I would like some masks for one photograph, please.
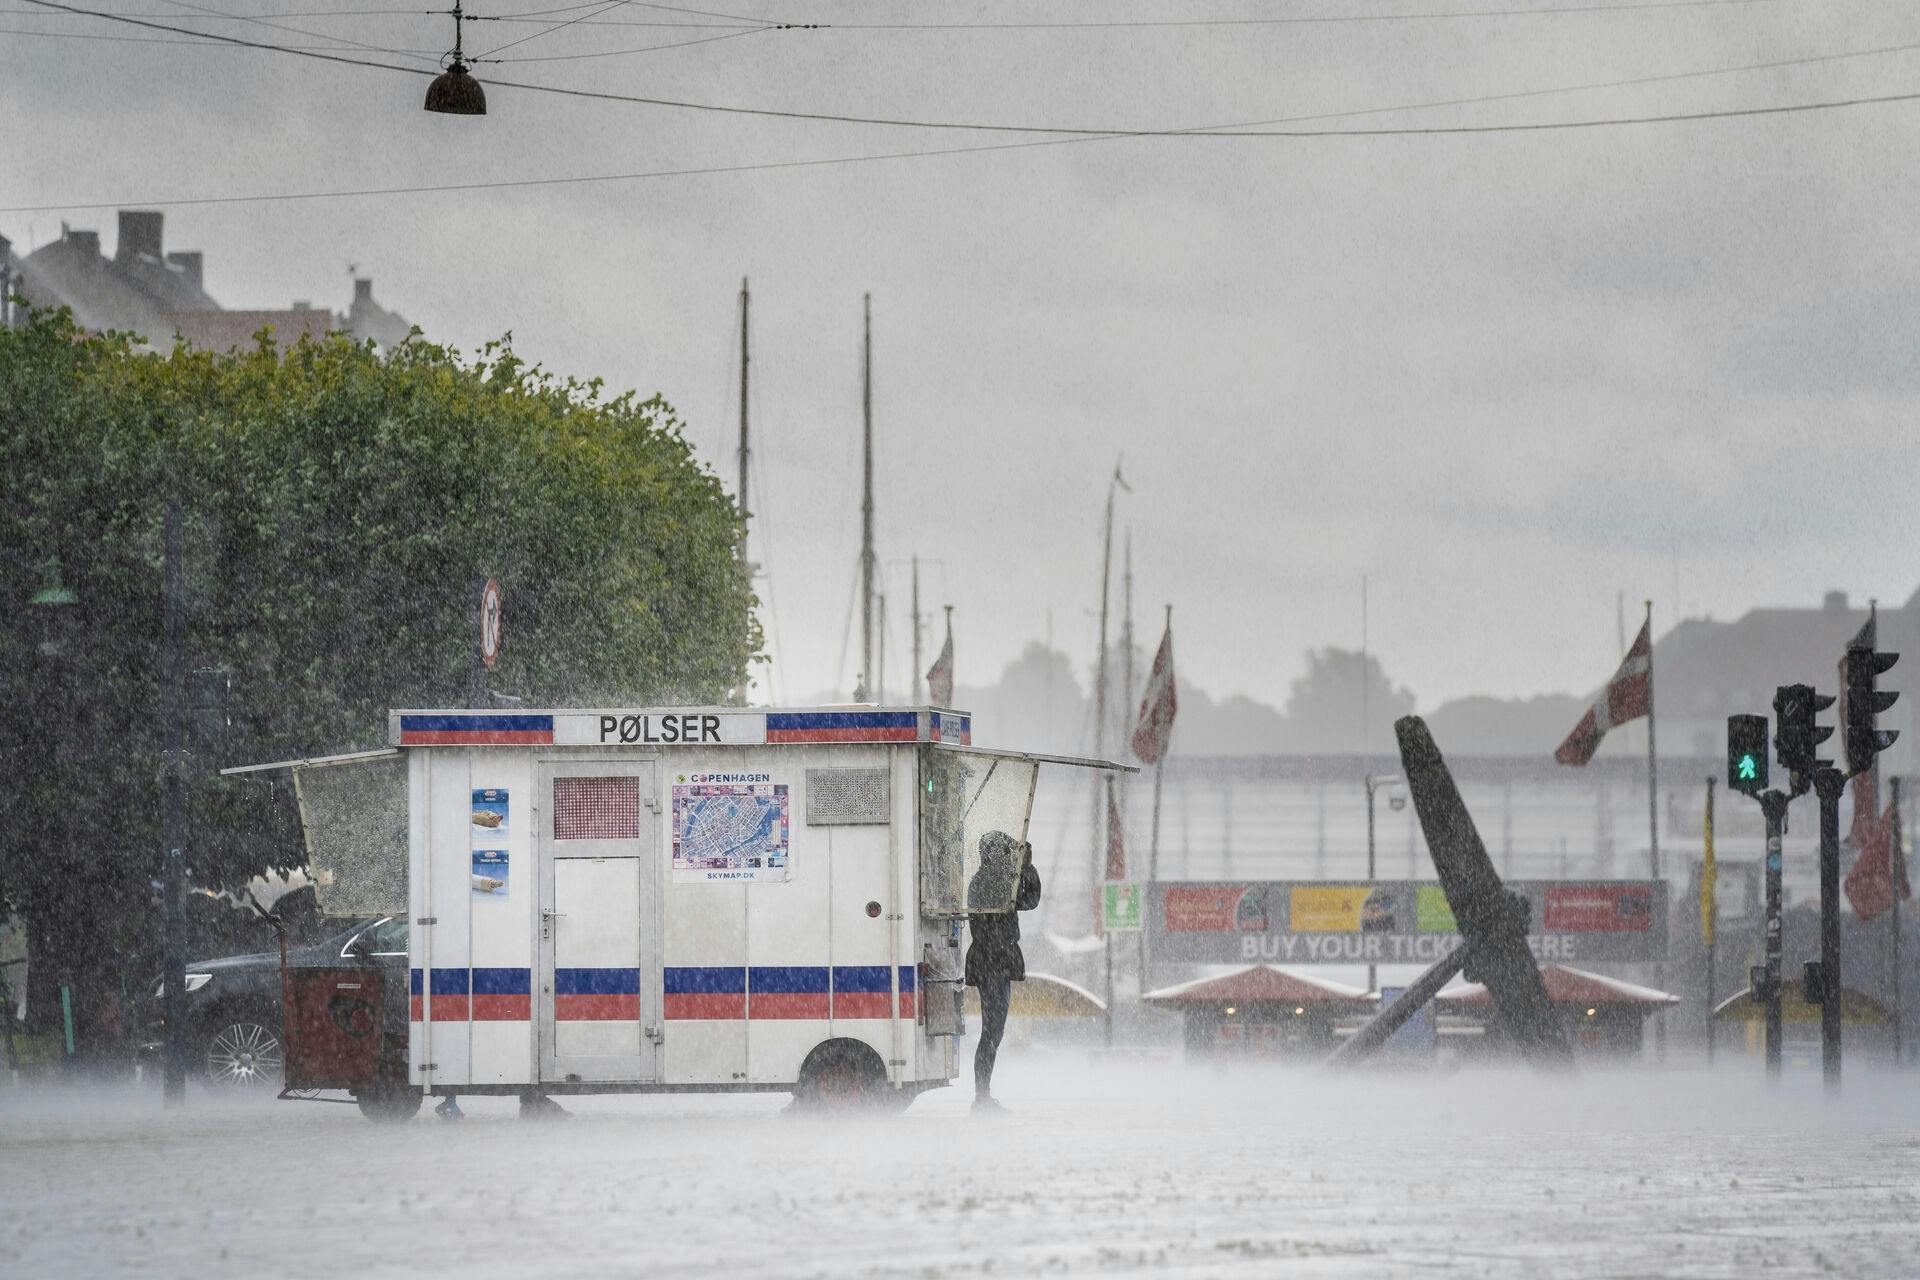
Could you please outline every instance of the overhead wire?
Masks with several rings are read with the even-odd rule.
[[[266,28],[305,36],[309,38],[334,41],[337,46],[357,48],[363,51],[392,54],[400,56],[420,56],[404,50],[366,43],[322,32],[317,32],[255,17],[236,14],[186,0],[161,0],[165,4],[221,19],[237,21]],[[205,39],[208,33],[190,32]]]
[[[224,12],[204,20],[225,20],[244,21],[253,18],[363,17],[374,16],[420,16],[446,12],[442,10],[416,8],[399,9],[342,9],[311,11],[279,12],[264,14],[242,15]],[[173,17],[181,21],[195,20],[191,15],[171,15],[152,10],[91,10],[89,16]],[[34,9],[0,9],[0,15],[49,17],[53,16]]]
[[[492,55],[528,42],[539,39],[582,21],[584,18],[603,14],[626,4],[629,0],[608,0],[579,17],[553,24],[540,31],[531,33],[506,43],[475,57],[472,61],[477,62],[491,60]]]
[[[1069,21],[795,22],[783,19],[764,19],[656,4],[640,5],[635,6],[725,19],[739,23],[811,30],[878,31],[1051,30],[1145,29],[1362,24],[1525,17],[1583,16],[1600,14],[1744,7],[1761,4],[1778,4],[1782,0],[1629,0],[1625,3],[1572,5],[1541,8],[1487,8],[1371,14],[1335,14],[1183,19],[1100,19]],[[589,25],[628,25],[628,20],[609,20]]]
[[[44,31],[0,28],[0,34],[20,37],[109,42],[160,44],[192,47],[210,50],[233,51],[234,46],[206,41],[202,39],[108,35],[94,32]],[[437,56],[429,50],[411,50],[397,49],[393,52],[423,57]],[[336,44],[287,47],[297,50],[323,50],[340,48]]]
[[[135,199],[0,207],[0,214],[98,210],[126,207],[173,207],[320,200],[526,188],[791,170],[1037,148],[1133,138],[1196,137],[1259,137],[1318,138],[1460,135],[1581,130],[1607,127],[1733,119],[1920,101],[1920,91],[1778,106],[1556,122],[1519,123],[1503,125],[1271,131],[1258,134],[1189,132],[1080,136],[870,154],[704,166],[623,173],[299,192],[287,192],[229,196]],[[1374,110],[1408,110],[1404,107]]]
[[[1660,74],[1552,88],[1463,97],[1435,102],[1177,129],[1106,128],[898,118],[715,104],[493,78],[481,80],[488,87],[519,89],[591,100],[611,101],[733,115],[900,128],[1015,134],[1042,134],[1060,137],[1295,137],[1324,135],[1296,130],[1267,130],[1265,126],[1408,110],[1491,103],[1553,94],[1631,87],[1918,50],[1920,43],[1773,60],[1722,68]],[[1813,110],[1907,100],[1903,94],[1884,97],[1800,104],[1779,108],[1607,118],[1581,122],[1541,123],[1526,128],[1585,128]],[[169,26],[141,19],[110,17],[113,21],[325,61],[431,76],[434,71]],[[1455,126],[1443,129],[1373,130],[1371,134],[1512,131],[1523,126]],[[26,0],[40,7],[93,16],[93,11],[52,0]],[[1357,137],[1362,131],[1343,130]]]
[[[733,39],[771,29],[763,28],[750,28],[692,39],[648,46],[557,55],[541,55],[504,58],[484,57],[472,59],[474,63],[504,64],[513,63],[574,61],[618,57],[680,48]]]
[[[779,21],[690,8],[672,6],[646,0],[632,0],[635,6],[659,11],[681,13],[690,15],[723,18],[730,20],[765,25],[770,25]]]

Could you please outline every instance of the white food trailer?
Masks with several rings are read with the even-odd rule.
[[[393,711],[388,739],[405,758],[411,987],[410,1082],[434,1096],[745,1089],[897,1103],[954,1079],[961,1010],[963,925],[968,910],[1010,911],[1019,873],[988,832],[1023,842],[1041,764],[1123,768],[1104,762],[973,748],[969,715],[944,709],[859,707],[791,710],[730,708],[515,711]]]

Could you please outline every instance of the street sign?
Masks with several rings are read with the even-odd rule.
[[[1142,928],[1143,897],[1139,882],[1109,881],[1103,885],[1103,926],[1106,931],[1136,931]]]
[[[488,579],[483,588],[481,606],[480,624],[481,656],[486,667],[490,669],[496,664],[501,642],[501,590],[496,580]]]

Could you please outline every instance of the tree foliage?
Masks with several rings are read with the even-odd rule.
[[[125,942],[100,932],[139,918],[160,859],[165,704],[162,653],[163,515],[169,500],[184,508],[187,663],[233,672],[232,727],[219,760],[205,747],[192,760],[192,871],[201,883],[230,883],[266,867],[300,861],[289,833],[212,776],[216,765],[370,748],[383,743],[388,708],[467,704],[479,581],[496,577],[505,594],[505,645],[490,685],[537,705],[716,702],[741,681],[761,646],[749,574],[739,555],[740,515],[714,474],[697,462],[666,402],[604,395],[600,383],[556,380],[495,343],[473,358],[415,339],[384,355],[340,337],[278,351],[265,337],[248,353],[147,355],[127,335],[83,335],[63,314],[41,313],[0,335],[0,537],[7,623],[0,630],[0,723],[11,776],[0,802],[0,902],[49,920],[82,903],[72,947]],[[57,656],[42,651],[50,610],[27,604],[54,574],[81,598],[71,635]]]

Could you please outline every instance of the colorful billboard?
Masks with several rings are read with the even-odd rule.
[[[1149,886],[1147,921],[1149,941],[1155,959],[1207,963],[1288,963],[1431,964],[1460,945],[1452,909],[1438,883],[1409,881],[1315,882],[1160,883]],[[1509,881],[1507,887],[1527,900],[1532,950],[1541,960],[1570,963],[1659,961],[1667,958],[1667,885],[1658,881]]]

